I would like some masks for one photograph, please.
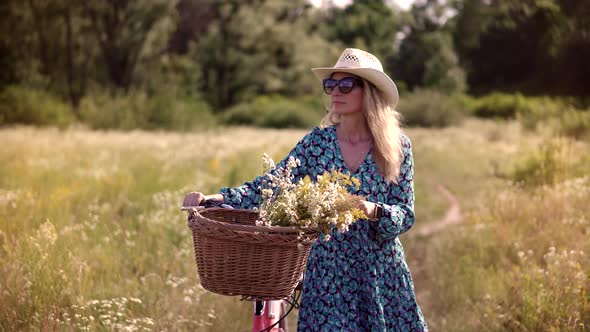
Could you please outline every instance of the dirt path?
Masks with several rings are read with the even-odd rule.
[[[449,207],[446,213],[443,217],[439,219],[429,223],[421,227],[416,230],[415,235],[419,236],[426,237],[430,236],[444,229],[450,225],[459,223],[462,219],[462,215],[460,205],[456,197],[446,188],[440,184],[433,184],[433,181],[429,181],[434,187],[436,191],[444,197],[449,203]]]
[[[448,201],[449,205],[444,216],[438,219],[425,224],[412,232],[416,238],[423,238],[425,242],[430,237],[444,230],[448,227],[461,222],[463,217],[460,204],[457,198],[445,187],[431,178],[427,179],[429,186]],[[432,285],[433,276],[428,275],[427,265],[432,263],[432,257],[429,257],[427,248],[424,246],[419,250],[414,253],[412,268],[412,274],[416,287],[416,293],[417,299],[425,315],[428,322],[428,314],[432,299],[432,290],[428,287]]]

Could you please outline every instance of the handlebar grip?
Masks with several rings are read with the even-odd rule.
[[[218,207],[219,206],[222,204],[222,201],[217,200],[213,199],[206,199],[202,201],[201,201],[199,205],[200,206],[202,206],[206,208]]]
[[[233,207],[229,205],[224,203],[222,200],[212,199],[208,199],[201,202],[200,206],[207,208],[219,207],[229,209],[233,209]]]
[[[233,209],[233,207],[227,204],[223,203],[223,201],[215,199],[208,199],[201,201],[199,205],[197,206],[184,206],[180,209],[185,210],[191,210],[197,208],[197,209],[202,208],[212,208],[219,207],[229,209]]]

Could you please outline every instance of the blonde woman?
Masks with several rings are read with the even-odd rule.
[[[301,165],[293,170],[296,180],[307,175],[314,178],[326,171],[336,169],[349,173],[360,180],[361,186],[355,193],[366,198],[362,207],[369,219],[356,221],[345,233],[333,232],[330,241],[317,241],[312,247],[307,264],[298,327],[298,331],[427,331],[427,327],[415,297],[413,283],[398,236],[411,228],[414,222],[413,161],[410,139],[400,130],[399,115],[395,110],[399,98],[395,84],[383,70],[380,61],[370,53],[357,49],[345,49],[334,67],[311,69],[322,82],[324,92],[331,96],[331,105],[321,127],[316,127],[295,146],[289,155],[301,160]],[[205,196],[198,192],[189,193],[184,200],[183,206],[197,205],[204,199],[215,199],[238,208],[252,208],[258,206],[261,200],[259,189],[261,176],[236,188],[222,188],[219,194]],[[282,167],[288,156],[277,166]]]

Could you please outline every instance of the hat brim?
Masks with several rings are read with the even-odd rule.
[[[377,89],[382,92],[388,104],[394,108],[397,106],[399,100],[399,96],[397,88],[394,82],[388,75],[381,71],[370,68],[345,68],[326,67],[322,68],[313,68],[311,69],[318,79],[322,80],[331,76],[333,73],[340,72],[352,74],[365,79],[375,85]]]

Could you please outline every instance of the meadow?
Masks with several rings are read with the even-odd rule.
[[[186,191],[214,192],[223,186],[234,186],[262,172],[261,154],[266,151],[277,161],[305,134],[305,130],[278,130],[237,127],[206,130],[193,133],[93,131],[81,128],[63,130],[15,127],[0,129],[0,330],[87,331],[103,330],[136,331],[248,331],[251,303],[206,292],[199,284],[192,251],[191,235],[179,206]],[[414,278],[418,299],[432,331],[586,331],[590,329],[590,192],[590,148],[588,143],[525,130],[515,121],[471,120],[443,129],[407,129],[414,146],[417,225],[401,237]],[[441,185],[455,196],[461,207],[461,222],[423,237],[417,231],[438,222],[450,204],[435,188]]]

